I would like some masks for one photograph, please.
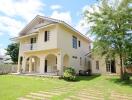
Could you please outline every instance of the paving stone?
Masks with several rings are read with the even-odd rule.
[[[116,99],[114,98],[119,99],[120,99],[123,100],[121,99],[126,100],[132,100],[132,95],[129,95],[116,92],[111,92],[111,97],[109,98]]]
[[[123,96],[117,95],[112,95],[111,98],[113,97],[114,98],[123,99],[127,99],[127,100],[131,99],[132,100],[132,97]]]
[[[30,93],[30,95],[35,96],[37,96],[47,98],[52,97],[52,95],[47,94],[35,93]]]
[[[86,98],[98,100],[103,100],[105,98],[103,97],[96,97],[92,95],[88,94],[90,95],[78,95],[78,97]]]
[[[91,93],[86,93],[88,94],[84,93],[80,93],[79,96],[81,95],[84,96],[91,96],[104,98],[104,96],[102,95],[98,95]]]
[[[87,91],[89,92],[81,92],[78,94],[86,95],[90,95],[97,96],[101,97],[105,95],[102,93],[91,92]]]
[[[43,91],[39,91],[38,93],[47,94],[56,95],[60,95],[60,93],[52,92]]]
[[[60,93],[64,93],[69,91],[63,90],[52,90],[54,91],[49,91],[51,92]]]
[[[76,96],[69,96],[68,99],[73,100],[82,100],[80,99]]]
[[[102,100],[100,99],[90,98],[89,96],[89,98],[77,96],[70,96],[70,98],[77,100]]]
[[[40,100],[48,100],[46,98],[37,96],[30,95],[26,95],[25,97],[30,98],[34,100],[37,100],[35,99]]]
[[[113,94],[111,95],[118,96],[130,97],[132,98],[132,95],[122,94]]]
[[[16,100],[33,100],[28,98],[23,97],[21,97]]]
[[[84,89],[81,91],[92,91],[97,93],[101,93],[104,92],[100,90],[88,89]]]

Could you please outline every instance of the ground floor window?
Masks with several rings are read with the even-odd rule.
[[[88,69],[89,69],[93,68],[91,66],[91,61],[88,61]]]
[[[96,61],[96,69],[99,70],[99,61]]]
[[[110,61],[106,61],[106,71],[109,72],[110,72],[111,66],[110,68],[111,64],[110,66]]]

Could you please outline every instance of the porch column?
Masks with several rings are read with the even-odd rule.
[[[23,56],[22,66],[23,72],[25,72],[26,66],[26,59],[28,58],[24,57]]]
[[[29,73],[32,72],[32,57],[30,57],[29,60]]]
[[[41,56],[40,59],[40,73],[43,74],[44,74],[45,61],[45,56]]]
[[[22,73],[20,71],[21,67],[20,60],[20,56],[18,59],[17,71],[17,73]]]
[[[57,70],[60,72],[57,74],[62,75],[63,75],[63,61],[62,54],[60,52],[57,56]]]

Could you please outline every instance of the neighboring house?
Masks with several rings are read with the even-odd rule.
[[[117,58],[112,60],[108,59],[107,59],[104,57],[96,55],[96,56],[93,57],[92,64],[92,71],[93,73],[108,74],[120,74],[120,63],[118,58],[117,60]]]
[[[0,55],[0,63],[3,63],[3,57],[4,56]]]
[[[105,74],[120,74],[120,61],[118,57],[115,57],[117,58],[110,60],[112,59],[106,59],[106,57],[105,56],[101,56],[90,52],[85,55],[89,58],[86,59],[90,59],[90,63],[89,61],[91,67],[90,67],[92,71],[92,73]],[[127,66],[123,65],[123,70],[129,73],[132,73],[132,66],[125,67]]]
[[[0,55],[0,63],[5,63],[6,64],[13,63],[10,56],[6,55],[4,56]]]
[[[92,60],[85,55],[90,52],[91,48],[91,40],[87,37],[83,35],[75,29],[63,21],[46,17],[40,16],[38,15],[19,33],[19,37],[18,37],[12,39],[16,41],[21,44],[20,45],[19,53],[18,68],[18,72],[29,73],[37,73],[41,74],[50,73],[58,73],[58,75],[63,75],[63,74],[65,67],[73,67],[76,71],[78,74],[79,70],[86,70],[90,69],[90,60]]]
[[[8,55],[5,55],[3,58],[3,63],[8,64],[12,64],[14,62],[10,59],[12,58]]]

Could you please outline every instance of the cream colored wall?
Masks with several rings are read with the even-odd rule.
[[[87,69],[84,63],[85,63],[84,58],[85,60],[85,56],[89,51],[89,47],[90,43],[76,33],[61,25],[58,25],[58,32],[57,37],[58,37],[57,41],[58,39],[57,43],[57,47],[60,48],[63,53],[63,55],[67,54],[69,57],[69,65],[73,67],[74,67],[77,72],[80,70],[82,70]],[[74,49],[72,46],[72,36],[76,36],[77,38],[77,49]],[[81,42],[81,47],[78,47],[78,40],[82,41]],[[82,64],[80,67],[80,57],[82,57]],[[72,58],[72,56],[77,56],[77,59]]]
[[[69,66],[74,67],[77,72],[80,70],[86,70],[88,67],[87,62],[91,59],[87,58],[86,59],[86,66],[85,63],[85,55],[90,51],[89,49],[90,43],[85,39],[79,35],[69,29],[64,27],[65,26],[60,25],[56,24],[58,25],[51,26],[47,28],[40,29],[38,34],[33,36],[23,38],[19,40],[20,44],[19,54],[19,58],[21,56],[25,57],[32,56],[36,56],[40,58],[42,58],[47,54],[49,54],[53,52],[54,51],[50,51],[50,49],[55,49],[57,48],[62,51],[56,52],[60,53],[61,52],[62,58],[60,58],[58,62],[60,63],[61,62],[62,64],[64,59],[63,59],[66,54],[69,56]],[[95,58],[91,60],[92,68],[92,72],[95,73],[99,73],[106,74],[109,72],[106,72],[106,66],[104,58],[100,57],[102,58]],[[37,41],[38,49],[36,50],[41,50],[43,51],[34,52],[30,53],[30,52],[25,53],[21,48],[22,45],[25,44],[30,44],[30,38],[32,37],[37,37]],[[78,38],[76,39],[81,41],[81,48],[80,46],[79,48],[77,44],[77,49],[74,49],[72,46],[72,36],[76,36]],[[46,31],[50,31],[50,40],[46,42],[44,42],[44,32]],[[117,57],[116,62],[116,72],[119,73],[120,73],[120,67],[119,60]],[[96,69],[96,60],[99,60],[99,70]],[[82,65],[80,65],[80,56],[82,59]],[[53,68],[48,67],[48,71],[52,70]],[[77,59],[72,58],[72,56],[77,56]],[[40,63],[40,66],[44,66],[43,63]],[[38,71],[42,68],[40,68],[38,66],[37,71]],[[46,52],[43,50],[47,50]],[[60,66],[63,67],[63,66],[64,65]],[[30,30],[29,32],[31,32]],[[78,41],[77,42],[78,45]]]
[[[97,73],[106,74],[107,72],[106,71],[106,67],[105,60],[102,56],[102,58],[98,57],[100,58],[96,58],[92,59],[92,73]],[[96,68],[96,61],[99,61],[99,70],[97,69]]]
[[[23,50],[22,49],[22,45],[26,44],[30,44],[30,39],[33,37],[37,37],[37,41],[36,39],[37,43],[36,41],[37,45],[37,49],[35,50],[44,50],[53,49],[57,48],[57,33],[56,26],[52,26],[52,27],[41,29],[39,31],[38,35],[27,37],[23,38],[19,40],[20,44],[20,46],[19,55],[22,56],[25,51]],[[44,39],[44,32],[46,31],[50,31],[49,40],[50,41],[45,42]]]
[[[51,27],[42,29],[41,29],[39,34],[38,35],[38,47],[40,50],[44,50],[57,48],[57,33],[56,26]],[[50,33],[49,37],[49,41],[45,42],[44,41],[44,33],[45,31],[49,31]]]
[[[107,72],[106,69],[105,57],[96,57],[98,56],[94,57],[94,59],[92,59],[92,72],[95,73],[105,74],[109,74],[111,72]],[[120,74],[120,63],[118,58],[116,58],[115,61],[116,73],[119,74]],[[96,61],[99,61],[99,70],[96,69]]]
[[[80,70],[84,70],[84,69],[86,70],[88,68],[87,63],[88,59],[86,59],[86,66],[85,63],[85,56],[89,51],[89,47],[90,43],[85,39],[76,33],[63,26],[59,25],[54,25],[54,26],[46,28],[40,29],[38,35],[37,34],[37,39],[38,49],[36,50],[42,50],[42,53],[41,51],[31,52],[33,51],[29,52],[25,52],[20,49],[19,56],[23,56],[27,57],[28,56],[33,56],[31,55],[35,56],[35,55],[39,57],[40,58],[44,58],[42,57],[46,55],[44,53],[45,51],[50,54],[51,53],[53,52],[49,50],[52,49],[59,48],[57,49],[62,50],[58,52],[62,54],[60,55],[63,57],[59,57],[58,61],[58,65],[62,63],[63,63],[63,58],[65,54],[66,56],[66,53],[69,57],[69,66],[70,66],[74,67],[77,72]],[[50,31],[50,40],[46,42],[44,42],[44,31]],[[72,36],[76,36],[77,38],[77,49],[74,49],[72,46]],[[31,36],[30,38],[26,37],[28,38],[24,38],[20,40],[20,47],[21,49],[21,45],[25,43],[30,43],[30,40]],[[78,47],[78,40],[81,41],[81,47]],[[82,59],[82,65],[80,65],[80,56]],[[72,56],[77,56],[77,59],[72,58]],[[48,71],[52,69],[53,68],[48,68]],[[43,63],[40,63],[40,66],[45,66],[41,64]],[[62,68],[58,68],[62,70],[64,69]],[[60,66],[63,67],[63,64]]]

